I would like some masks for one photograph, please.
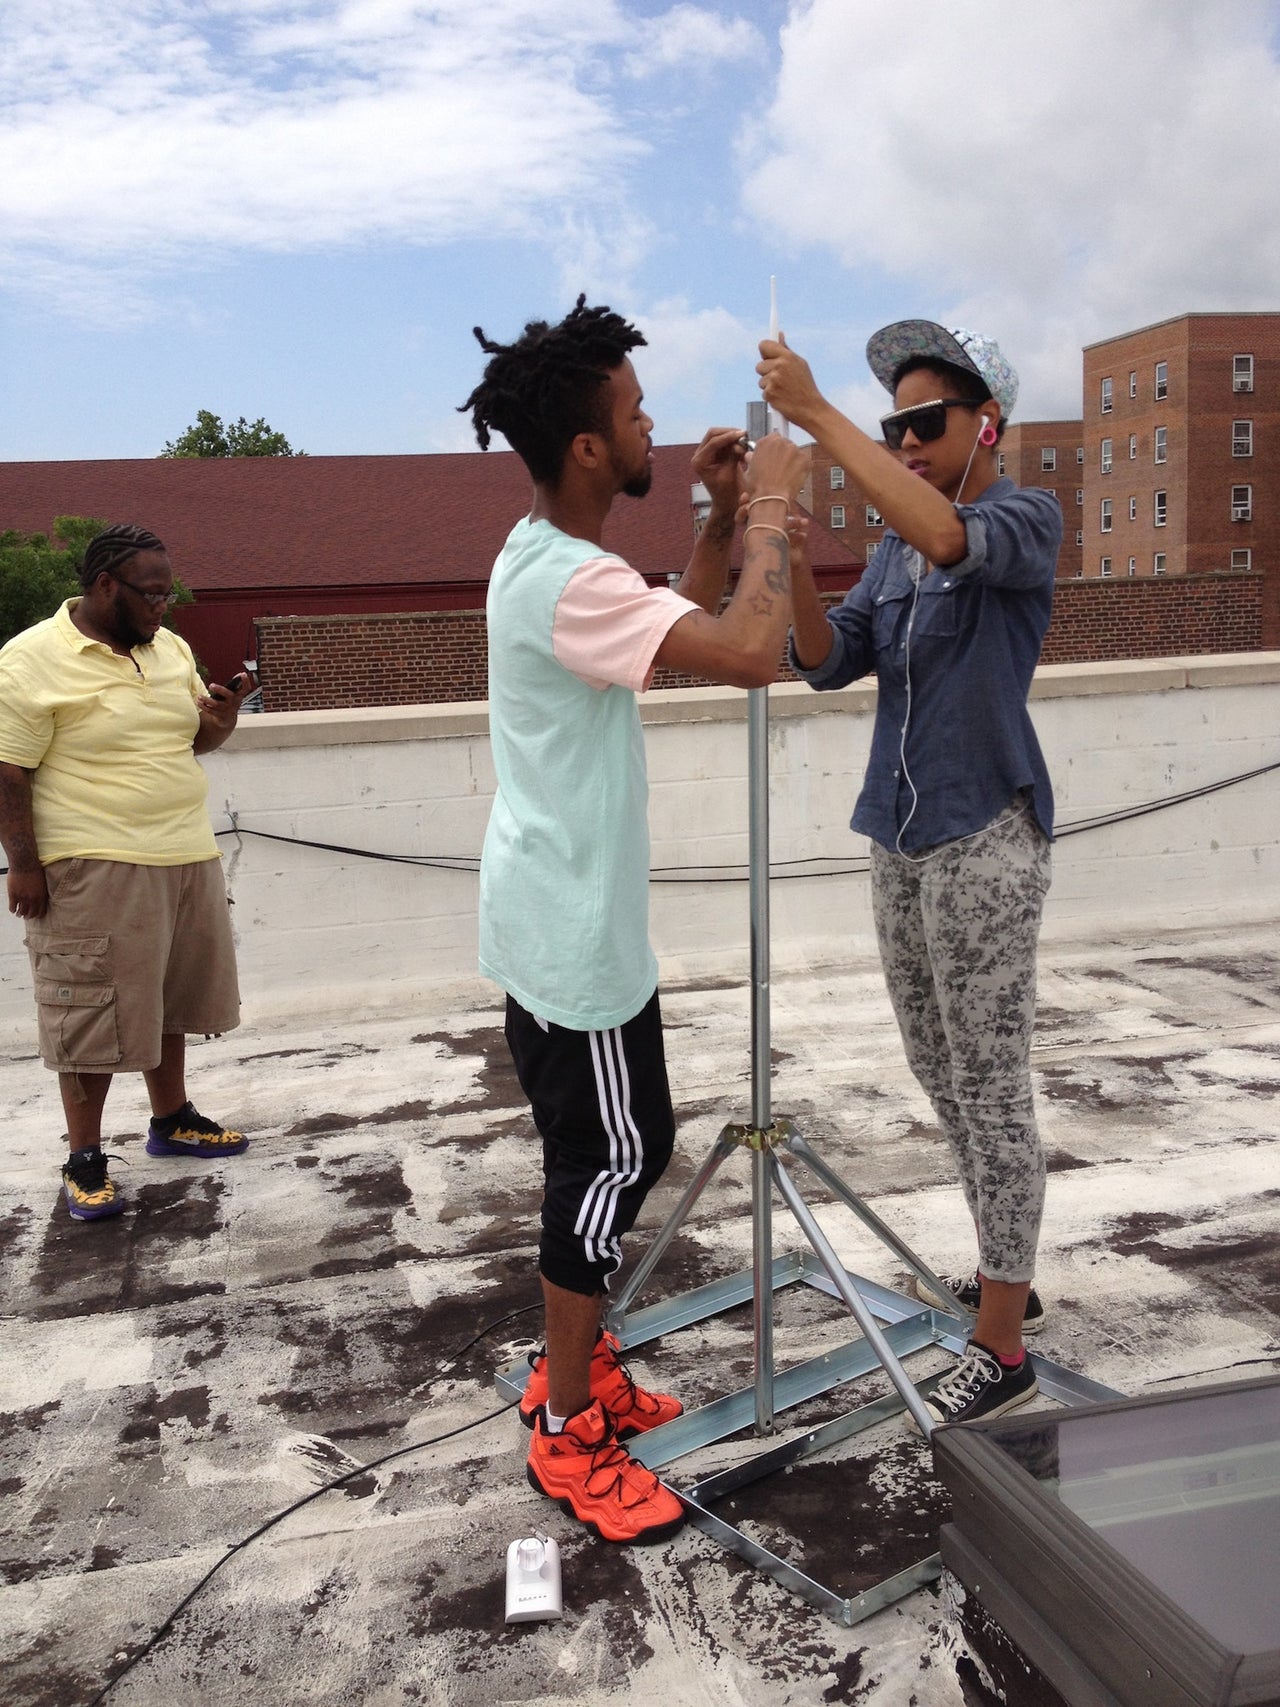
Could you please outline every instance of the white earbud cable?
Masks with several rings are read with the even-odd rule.
[[[900,736],[900,769],[912,793],[911,807],[898,832],[895,841],[895,852],[919,865],[938,855],[943,849],[917,857],[908,853],[902,846],[902,840],[916,812],[919,802],[919,793],[909,771],[906,755],[906,745],[912,707],[912,688],[910,668],[911,638],[923,580],[933,568],[917,548],[911,547],[917,561],[912,575],[913,593],[904,646],[905,653],[904,662],[906,702]],[[987,424],[984,417],[982,427],[974,440],[953,506],[957,509],[979,444]],[[966,841],[972,837],[959,838]]]

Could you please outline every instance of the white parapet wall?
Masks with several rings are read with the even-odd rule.
[[[434,1002],[473,986],[479,999],[495,994],[475,974],[478,858],[494,784],[484,705],[457,705],[273,714],[245,718],[230,743],[205,759],[211,814],[220,839],[233,898],[246,1023],[299,1012]],[[1280,770],[1231,781],[1280,762],[1280,652],[1041,668],[1031,706],[1055,786],[1059,834],[1045,936],[1112,940],[1131,933],[1256,920],[1263,929],[1280,921]],[[642,702],[651,780],[652,934],[666,981],[749,977],[747,700],[740,691],[705,689],[650,694]],[[769,693],[772,960],[780,972],[874,956],[863,841],[847,822],[868,752],[875,692],[867,685],[824,696],[790,683]],[[30,977],[19,925],[10,919],[0,952],[0,1032],[31,1048]],[[459,862],[463,870],[374,859],[332,848]],[[1110,826],[1073,830],[1104,815],[1130,814]]]

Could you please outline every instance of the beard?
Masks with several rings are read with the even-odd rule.
[[[121,644],[132,650],[153,647],[155,640],[155,633],[151,631],[142,632],[124,611],[119,611],[111,630],[113,637]]]
[[[608,439],[609,456],[614,477],[618,482],[617,491],[622,495],[633,498],[643,498],[649,493],[652,484],[653,468],[646,449],[638,466],[634,463],[628,468],[620,459],[616,440],[611,435]]]

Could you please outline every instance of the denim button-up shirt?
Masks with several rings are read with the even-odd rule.
[[[1021,489],[1002,476],[972,503],[957,507],[967,532],[967,554],[958,562],[914,579],[920,556],[890,529],[859,583],[827,617],[833,632],[833,649],[820,668],[805,671],[790,654],[798,674],[818,691],[838,689],[875,670],[879,691],[867,774],[851,820],[852,827],[888,848],[916,851],[969,835],[993,820],[1020,789],[1029,789],[1035,818],[1051,837],[1054,810],[1050,781],[1025,702],[1050,618],[1054,576],[1064,520],[1056,496],[1037,488]]]

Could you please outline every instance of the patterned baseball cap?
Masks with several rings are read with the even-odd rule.
[[[1011,414],[1018,395],[1018,375],[994,341],[962,327],[947,329],[935,323],[919,319],[896,322],[873,334],[867,346],[867,360],[877,379],[892,395],[895,375],[904,363],[915,357],[935,358],[975,373],[983,382],[1007,419]]]

